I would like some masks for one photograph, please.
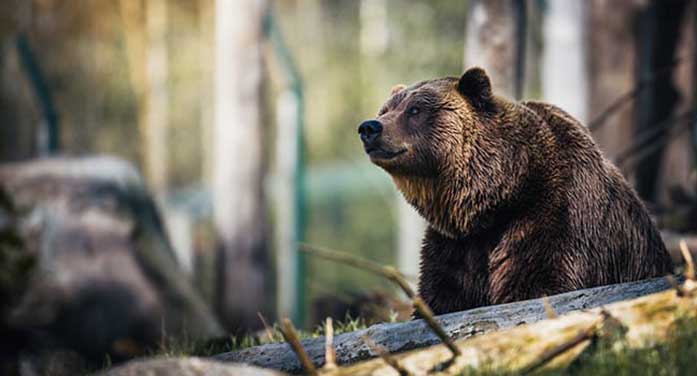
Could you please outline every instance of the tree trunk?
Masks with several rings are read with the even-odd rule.
[[[161,202],[165,192],[167,183],[167,132],[168,114],[167,75],[168,67],[165,35],[167,22],[166,0],[155,0],[144,2],[130,0],[120,0],[120,8],[124,28],[129,66],[129,73],[132,89],[138,99],[138,122],[140,137],[140,158],[145,178],[150,188],[155,194],[157,201]]]
[[[494,0],[486,1],[476,0],[471,3],[466,26],[466,40],[464,62],[466,68],[476,66],[483,67],[491,79],[494,93],[514,98],[519,97],[522,91],[523,71],[524,55],[520,52],[524,45],[525,35],[520,36],[518,28],[522,21],[519,17],[526,12],[519,12],[516,6],[520,2],[508,0]]]
[[[685,0],[673,1],[651,1],[649,5],[644,8],[640,16],[640,26],[638,32],[639,42],[637,50],[638,60],[637,81],[652,79],[659,72],[665,73],[654,79],[651,85],[641,92],[638,98],[637,107],[635,132],[638,138],[648,130],[655,129],[659,123],[668,119],[672,114],[681,98],[681,94],[673,81],[675,76],[674,70],[677,48],[687,3]],[[661,162],[667,148],[664,144],[639,162],[636,169],[636,190],[644,200],[651,202],[657,202],[659,185],[658,178],[662,166]],[[664,130],[656,138],[668,136],[671,130]],[[684,124],[674,124],[673,128],[685,125]]]
[[[587,3],[583,2],[560,0],[552,0],[547,2],[547,11],[544,17],[543,33],[544,37],[543,70],[543,95],[545,100],[558,106],[583,123],[587,123],[588,99],[588,91],[585,44],[583,39],[585,32]]]
[[[655,60],[653,64],[653,69],[664,70],[663,66],[675,64],[670,74],[666,75],[664,84],[672,89],[677,96],[677,100],[673,103],[665,103],[660,105],[665,107],[662,111],[673,110],[665,117],[669,117],[684,113],[694,107],[692,82],[694,74],[691,65],[695,55],[694,10],[697,6],[696,2],[673,1],[671,2],[660,2],[656,5],[663,7],[662,12],[672,14],[676,16],[666,15],[659,19],[660,35],[663,41],[657,41]],[[679,122],[672,127],[672,139],[653,157],[660,158],[656,173],[654,192],[654,200],[658,205],[674,207],[676,204],[671,196],[676,186],[680,186],[688,191],[694,190],[693,171],[694,154],[693,149],[693,140],[690,136],[690,127],[694,126],[694,117]],[[669,97],[665,88],[655,87],[657,98],[664,101]],[[654,110],[659,111],[657,106]]]
[[[273,285],[268,273],[266,209],[262,183],[266,167],[261,115],[262,65],[262,20],[266,7],[265,0],[221,0],[216,3],[215,110],[213,152],[213,205],[215,226],[220,239],[218,301],[220,314],[229,329],[247,329],[259,326],[258,311],[264,312],[269,300],[269,287]]]
[[[146,86],[143,111],[141,120],[144,121],[144,142],[142,146],[145,172],[151,190],[155,193],[155,198],[162,203],[167,189],[168,172],[167,159],[167,134],[169,103],[167,88],[168,62],[166,41],[167,23],[167,0],[146,0],[146,27],[147,37],[146,60]]]
[[[605,111],[607,106],[623,94],[632,90],[635,85],[635,74],[636,60],[634,50],[635,46],[634,29],[628,26],[636,23],[636,15],[640,7],[639,1],[633,0],[610,1],[602,0],[594,0],[589,3],[588,29],[593,31],[587,34],[588,51],[603,51],[598,53],[591,53],[587,56],[589,83],[589,116],[590,122]],[[614,160],[617,155],[632,139],[633,105],[625,105],[615,112],[600,126],[592,131],[594,139],[609,159]]]

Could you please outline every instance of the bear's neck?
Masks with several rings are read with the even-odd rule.
[[[464,202],[458,189],[454,187],[452,181],[446,182],[442,178],[403,176],[393,176],[393,180],[405,198],[436,231],[449,238],[462,238],[472,233],[478,225],[475,214],[476,209]],[[448,186],[451,190],[445,190]]]
[[[502,201],[487,199],[488,193],[473,187],[467,177],[433,177],[393,176],[394,182],[405,198],[428,222],[430,226],[444,236],[453,239],[460,239],[473,235],[481,234],[492,228],[502,229],[518,218],[521,207],[526,207],[529,212],[548,212],[542,207],[555,201],[551,197],[554,192],[546,190],[551,184],[544,182],[545,178],[540,175],[531,180],[532,185],[524,182],[526,178],[522,176],[523,183],[516,188],[537,193],[533,195],[515,193],[507,198],[499,197]]]

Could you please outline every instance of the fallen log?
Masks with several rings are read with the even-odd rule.
[[[441,343],[422,319],[407,322],[378,324],[365,329],[336,336],[334,340],[338,364],[343,365],[379,356],[362,338],[367,337],[390,353],[396,353]],[[442,315],[437,318],[449,336],[456,339],[465,339],[475,335],[512,327],[522,324],[534,323],[547,318],[543,298],[525,301],[478,308],[466,311]],[[548,302],[555,312],[563,314],[573,311],[598,307],[625,300],[631,299],[670,289],[672,284],[665,278],[657,278],[647,280],[592,288],[570,292],[549,297]],[[214,356],[216,360],[244,363],[294,373],[302,372],[303,368],[288,343],[277,343],[258,346],[234,352],[225,353]],[[325,340],[321,338],[300,341],[311,361],[319,368],[324,364]]]
[[[646,348],[670,340],[679,322],[693,321],[697,319],[697,285],[694,280],[688,280],[680,288],[613,304],[591,310],[571,313],[557,318],[487,334],[455,342],[462,355],[453,359],[451,351],[445,345],[438,345],[393,356],[391,362],[399,367],[400,372],[415,375],[432,374],[457,375],[481,368],[491,374],[506,372],[527,374],[542,368],[550,369],[566,367],[582,353],[595,338],[605,339],[613,350]],[[388,364],[381,359],[374,359],[324,373],[322,375],[399,375],[392,365]]]

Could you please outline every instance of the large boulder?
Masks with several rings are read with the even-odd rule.
[[[15,221],[16,215],[9,198],[4,191],[0,190],[0,374],[17,374],[17,364],[16,360],[19,354],[19,350],[27,346],[24,334],[8,325],[8,317],[13,307],[24,293],[29,283],[31,273],[35,264],[35,257],[24,251],[23,244],[18,233]]]
[[[224,363],[211,360],[192,357],[186,358],[160,358],[132,361],[124,365],[106,371],[100,376],[136,376],[140,375],[163,376],[202,376],[206,375],[227,376],[280,376],[285,375],[280,372],[242,364]]]
[[[179,337],[189,341],[220,336],[224,333],[216,319],[178,266],[155,205],[134,168],[124,161],[109,157],[56,158],[0,165],[0,258],[2,271],[9,267],[4,264],[6,257],[19,266],[12,268],[16,282],[0,280],[0,289],[3,305],[0,327],[27,342],[32,351],[39,349],[69,349],[90,360],[102,361],[107,353],[112,360],[124,359],[143,354],[164,338]]]

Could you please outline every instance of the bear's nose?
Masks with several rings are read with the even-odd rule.
[[[372,143],[379,136],[382,131],[383,127],[379,121],[375,120],[367,120],[362,123],[358,128],[358,132],[360,135],[361,140],[365,143]]]

